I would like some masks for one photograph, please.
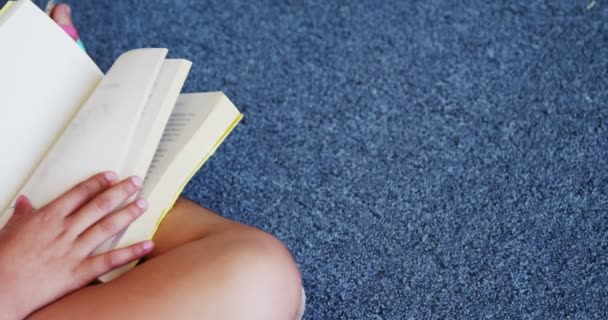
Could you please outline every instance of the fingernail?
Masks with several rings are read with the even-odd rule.
[[[142,198],[137,198],[135,202],[136,206],[140,208],[141,209],[146,209],[148,206],[148,204],[146,200]]]
[[[24,195],[20,195],[16,198],[15,205],[15,206],[19,206],[20,205],[25,201],[26,201],[26,197]]]
[[[131,181],[135,186],[140,187],[142,186],[143,182],[142,178],[138,176],[133,176],[132,178],[131,176]]]
[[[112,171],[106,171],[105,173],[104,171],[104,176],[107,180],[109,182],[113,182],[118,179],[118,178],[117,174]]]
[[[146,251],[150,251],[154,246],[153,242],[148,240],[142,243],[142,248]]]
[[[71,15],[71,7],[68,5],[66,5],[66,10],[67,14]]]

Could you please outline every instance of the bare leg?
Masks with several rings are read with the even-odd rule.
[[[85,287],[49,305],[29,317],[32,319],[243,319],[296,319],[303,307],[300,275],[290,254],[279,241],[267,233],[223,218],[181,197],[161,225],[154,238],[155,248],[146,261],[116,280],[106,284]],[[60,3],[50,15],[58,24],[73,25],[68,6]]]
[[[181,197],[163,223],[154,239],[156,247],[147,261],[110,283],[86,287],[67,296],[49,305],[32,315],[31,319],[258,319],[295,319],[301,307],[301,282],[298,270],[289,252],[277,239],[261,231],[223,218]]]

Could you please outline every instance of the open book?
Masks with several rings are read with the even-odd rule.
[[[34,207],[40,207],[59,196],[79,182],[101,171],[114,170],[122,179],[133,174],[145,177],[143,187],[138,194],[149,202],[148,211],[121,234],[100,247],[99,252],[126,246],[152,237],[164,215],[172,206],[187,182],[213,152],[243,116],[222,92],[180,94],[191,65],[189,61],[177,59],[166,59],[167,49],[139,49],[127,52],[119,57],[105,76],[90,58],[42,11],[28,0],[21,0],[8,3],[0,12],[0,147],[3,154],[0,158],[0,229],[11,218],[16,197],[20,194],[27,195]],[[130,268],[133,264],[106,274],[101,280],[110,280]]]

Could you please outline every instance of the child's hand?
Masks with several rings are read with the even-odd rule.
[[[141,187],[141,179],[136,177],[124,180],[112,186],[112,182],[117,179],[115,173],[107,172],[95,176],[83,182],[54,201],[34,212],[29,201],[23,195],[17,200],[15,212],[8,224],[0,232],[0,319],[20,319],[51,302],[87,284],[101,275],[117,267],[142,257],[151,251],[152,243],[147,241],[125,248],[94,256],[90,255],[98,246],[124,229],[146,210],[147,204],[143,199],[139,199],[121,209],[117,210],[123,203]]]

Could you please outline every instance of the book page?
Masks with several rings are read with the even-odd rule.
[[[214,96],[206,101],[199,101],[200,105],[196,103],[186,94],[180,96],[171,115],[163,133],[159,144],[144,181],[144,185],[141,194],[146,194],[147,190],[154,188],[170,164],[173,157],[179,154],[190,140],[200,125],[210,114],[219,96]]]
[[[161,69],[153,87],[152,92],[148,100],[143,109],[141,119],[134,135],[132,145],[137,147],[131,148],[126,158],[124,171],[125,175],[137,175],[143,178],[149,167],[158,145],[172,110],[175,105],[192,63],[188,61],[179,59],[168,59],[163,62]],[[115,242],[120,238],[122,234],[118,234],[97,248],[96,253],[104,252],[110,249]]]
[[[130,175],[137,175],[142,177],[146,174],[161,138],[161,136],[177,100],[191,66],[191,62],[186,60],[174,59],[166,59],[163,64],[161,70],[153,88],[152,93],[148,101],[144,107],[142,118],[133,139],[133,144],[142,147],[138,148],[132,148],[127,158],[125,172]]]
[[[174,179],[173,175],[178,171],[193,173],[192,168],[211,154],[236,123],[242,116],[236,108],[222,92],[211,92],[207,93],[199,93],[181,94],[166,127],[145,179],[140,195],[144,197],[151,197],[152,193],[162,185],[166,184],[168,179]],[[186,162],[185,170],[181,167]]]
[[[34,207],[40,207],[56,198],[81,181],[99,172],[106,170],[115,170],[121,178],[127,175],[124,171],[126,157],[131,148],[137,148],[131,142],[141,117],[142,111],[167,53],[167,49],[141,49],[130,51],[120,56],[98,86],[34,172],[19,193],[27,195]],[[0,217],[0,225],[12,214],[12,210]]]
[[[80,49],[69,36],[35,5],[29,1],[24,0],[12,3],[0,16],[0,113],[0,148],[4,156],[0,158],[0,214],[8,207],[25,181],[42,159],[84,102],[102,78],[103,74],[87,54]]]
[[[213,153],[242,117],[238,110],[222,92],[213,92],[211,93],[181,94],[172,114],[145,180],[140,195],[148,200],[149,206],[147,212],[130,225],[122,236],[114,246],[115,248],[124,247],[146,239],[151,239],[164,215],[168,212],[189,180]],[[131,268],[134,264],[117,269],[99,279],[103,281],[108,281],[118,276]]]

